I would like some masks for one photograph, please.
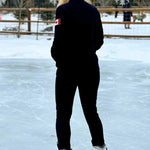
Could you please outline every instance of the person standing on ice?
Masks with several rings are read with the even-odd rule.
[[[100,78],[98,60],[96,52],[102,46],[103,42],[103,32],[102,25],[99,13],[95,7],[88,3],[83,0],[72,0],[68,1],[60,0],[56,12],[56,19],[55,34],[53,43],[51,49],[51,54],[53,58],[56,62],[57,69],[56,76],[56,109],[57,113],[56,124],[56,129],[58,142],[57,145],[59,150],[71,150],[70,137],[71,137],[70,120],[72,113],[73,102],[76,89],[78,88],[81,102],[85,118],[88,124],[92,139],[92,143],[95,149],[100,150],[107,150],[104,140],[103,129],[102,124],[97,112],[96,102],[97,100],[97,94]]]
[[[130,29],[130,25],[132,13],[131,11],[124,11],[123,14],[123,21],[126,23],[124,25],[125,29]],[[123,3],[123,8],[131,8],[130,1],[129,0],[125,0],[124,5]]]

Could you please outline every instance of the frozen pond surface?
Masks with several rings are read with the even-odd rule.
[[[56,146],[55,119],[55,97],[54,93],[55,87],[55,65],[50,56],[49,51],[54,37],[44,36],[39,36],[39,40],[35,40],[36,36],[22,35],[20,39],[16,39],[16,35],[0,35],[0,150],[57,150]],[[108,146],[109,150],[149,150],[150,146],[150,73],[150,43],[149,39],[145,40],[129,39],[105,39],[104,45],[97,53],[100,59],[101,75],[101,82],[98,94],[97,108],[103,123],[106,142]],[[71,122],[72,132],[72,146],[73,150],[92,150],[90,135],[83,115],[79,99],[78,93],[77,91],[75,98],[73,114]],[[123,25],[103,25],[104,31],[105,34],[142,35],[149,35],[149,25],[132,25],[130,30],[125,30]],[[122,15],[118,16],[117,20],[111,15],[106,17],[102,17],[102,21],[122,21]],[[10,14],[1,16],[5,20],[15,20],[12,14]],[[10,26],[10,24],[1,23],[0,29]],[[144,20],[144,22],[149,21],[149,13]],[[32,24],[32,29],[37,29],[36,24]],[[47,24],[43,24],[40,28],[46,28]],[[26,30],[27,25],[21,27]],[[33,16],[32,20],[36,20],[35,16]],[[13,23],[10,27],[14,27]]]
[[[56,150],[55,115],[55,97],[54,93],[55,75],[55,64],[49,59],[0,59],[0,150]],[[111,60],[100,60],[101,74],[101,81],[98,96],[97,108],[103,123],[106,142],[108,146],[109,150],[148,150],[150,146],[150,94],[150,63],[144,63],[140,61],[120,60],[113,61]],[[72,132],[72,146],[73,150],[92,150],[88,128],[82,113],[78,93],[76,93],[74,105],[74,110],[71,122]]]

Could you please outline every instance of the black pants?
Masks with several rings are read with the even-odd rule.
[[[59,68],[57,71],[56,80],[56,106],[57,112],[56,127],[58,142],[58,148],[61,149],[70,149],[70,138],[71,134],[70,125],[70,120],[72,112],[73,102],[74,97],[76,89],[78,86],[80,98],[84,114],[89,127],[92,138],[92,143],[94,146],[98,145],[100,146],[104,144],[103,131],[102,124],[100,119],[97,113],[96,103],[98,86],[99,86],[99,81],[100,77],[98,64],[97,66],[90,66],[78,69],[72,68],[74,69],[63,69]]]

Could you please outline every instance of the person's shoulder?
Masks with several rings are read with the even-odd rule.
[[[91,4],[90,4],[85,1],[85,4],[87,8],[96,14],[98,14],[99,13],[97,8]]]
[[[57,7],[56,12],[57,13],[62,12],[64,9],[65,11],[65,9],[68,4],[68,3],[64,4],[63,4]]]
[[[94,14],[97,16],[101,15],[100,14],[100,13],[96,7],[92,5],[92,9]]]
[[[63,9],[63,5],[65,4],[58,6],[56,10],[56,13],[61,12]]]
[[[84,0],[84,3],[86,6],[87,7],[94,10],[98,10],[97,9],[96,7],[92,5],[92,2],[91,4],[87,2],[85,1],[87,0]]]

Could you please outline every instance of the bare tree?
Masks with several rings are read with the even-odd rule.
[[[18,29],[18,33],[17,37],[20,38],[20,34],[21,22],[21,15],[22,13],[21,8],[25,8],[26,6],[26,4],[27,0],[16,0],[16,7],[19,8],[19,15],[18,19],[19,19]]]
[[[96,6],[105,7],[112,7],[114,2],[118,1],[116,0],[95,0],[95,4]]]
[[[142,0],[142,5],[145,6],[150,6],[150,0]]]
[[[31,8],[34,7],[34,1],[32,0],[27,0],[26,2],[26,6],[27,8]]]

